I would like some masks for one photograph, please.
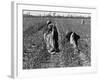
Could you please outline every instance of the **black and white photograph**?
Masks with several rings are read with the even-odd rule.
[[[14,2],[12,8],[12,45],[11,64],[12,62],[11,69],[11,73],[12,77],[17,78],[39,77],[62,75],[81,73],[87,73],[96,72],[97,68],[96,66],[97,64],[97,54],[98,52],[96,46],[97,38],[96,17],[96,8],[82,6],[66,5],[65,6],[61,5],[47,5],[37,4]]]
[[[22,25],[23,29],[22,34],[23,32],[22,38],[23,36],[23,41],[22,62],[23,66],[21,67],[25,70],[32,69],[39,69],[54,68],[58,68],[83,67],[91,66],[91,13],[81,12],[73,12],[55,11],[37,10],[24,10],[26,9],[22,10]]]

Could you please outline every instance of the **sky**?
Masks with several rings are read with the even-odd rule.
[[[44,11],[23,11],[23,14],[32,15],[37,16],[41,16],[39,15],[44,16],[45,16],[49,14],[53,16],[53,15],[58,16],[72,16],[70,15],[75,16],[79,16],[88,17],[92,14],[86,13],[80,13],[68,12],[56,12]]]

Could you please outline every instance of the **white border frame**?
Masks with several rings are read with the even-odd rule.
[[[12,59],[12,63],[11,67],[12,65],[11,73],[12,77],[16,78],[21,77],[19,78],[28,77],[33,77],[48,76],[61,75],[76,73],[83,73],[90,72],[94,72],[98,71],[95,69],[97,69],[96,67],[97,63],[96,58],[97,52],[94,48],[95,45],[96,47],[95,41],[96,37],[94,36],[96,36],[95,32],[96,34],[96,28],[95,30],[96,22],[96,8],[92,8],[80,7],[62,6],[47,5],[43,5],[29,4],[14,2],[12,2],[12,57],[11,55]],[[91,66],[89,67],[73,67],[67,68],[69,67],[63,68],[58,68],[40,69],[24,70],[22,68],[22,49],[23,51],[22,47],[23,47],[22,43],[23,37],[22,38],[23,32],[22,34],[23,28],[22,15],[22,11],[23,9],[32,10],[39,10],[56,11],[62,11],[67,12],[65,11],[72,12],[76,12],[91,13]]]

